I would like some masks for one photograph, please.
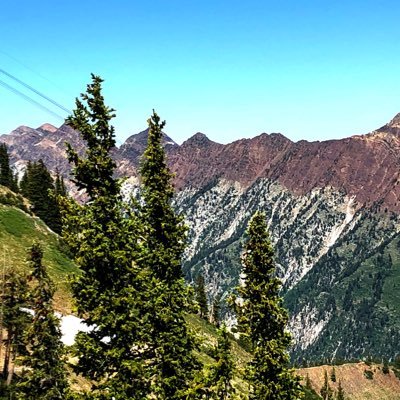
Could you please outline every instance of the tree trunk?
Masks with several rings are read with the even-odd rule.
[[[7,337],[5,352],[4,362],[3,369],[3,377],[5,378],[8,376],[11,354],[12,343],[13,335],[11,331],[9,331]]]

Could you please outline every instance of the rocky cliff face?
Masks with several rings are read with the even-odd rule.
[[[179,146],[166,136],[164,140],[170,167],[176,177],[176,208],[185,215],[190,228],[188,246],[185,256],[184,271],[189,282],[201,271],[205,275],[210,301],[219,293],[224,298],[237,283],[240,270],[240,252],[245,228],[250,217],[258,208],[266,212],[272,241],[275,247],[279,271],[284,283],[285,302],[291,313],[290,327],[295,335],[294,358],[359,357],[376,354],[391,357],[399,352],[400,312],[400,297],[396,294],[400,285],[400,201],[399,173],[400,159],[400,114],[380,129],[366,135],[321,142],[293,142],[279,134],[263,134],[251,139],[244,139],[225,145],[213,142],[200,132]],[[57,168],[67,176],[69,168],[65,159],[64,142],[69,141],[83,153],[84,147],[76,132],[65,126],[58,128],[45,125],[37,129],[22,127],[0,138],[9,145],[13,162],[20,168],[26,161],[42,158],[51,170]],[[147,130],[131,137],[113,153],[118,165],[118,174],[134,177],[126,189],[132,189],[137,183],[137,170],[140,158],[146,145]]]

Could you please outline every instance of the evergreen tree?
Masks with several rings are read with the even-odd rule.
[[[389,371],[389,366],[387,360],[384,360],[383,364],[382,371],[384,374],[389,374],[390,370]]]
[[[10,167],[9,161],[9,157],[7,145],[4,143],[0,143],[0,184],[9,188],[16,193],[18,191],[17,178],[13,173]]]
[[[188,310],[187,293],[181,268],[181,260],[185,244],[185,236],[186,228],[183,224],[183,219],[175,214],[171,204],[174,192],[171,181],[172,176],[166,165],[165,154],[162,145],[162,132],[165,122],[160,122],[160,118],[154,111],[152,116],[148,121],[149,127],[148,144],[143,157],[141,168],[142,186],[144,233],[144,242],[147,254],[143,261],[142,265],[151,271],[161,290],[157,302],[158,306],[154,309],[151,320],[153,331],[150,347],[154,351],[151,363],[154,377],[153,387],[156,398],[173,400],[184,398],[184,393],[189,387],[199,366],[193,354],[195,346],[193,338],[188,331],[184,317],[186,310]]]
[[[231,383],[235,372],[235,365],[231,353],[231,344],[228,336],[228,332],[224,323],[218,331],[218,341],[214,356],[216,364],[212,366],[208,377],[209,397],[207,398],[218,400],[232,398],[236,392]]]
[[[220,325],[221,318],[220,314],[221,308],[221,294],[217,294],[214,299],[212,305],[212,312],[211,321],[215,326],[219,327]]]
[[[308,372],[306,376],[305,387],[308,389],[312,389],[312,386],[310,378]]]
[[[331,371],[330,378],[332,382],[336,382],[336,374],[335,367],[333,367]]]
[[[28,163],[24,174],[21,180],[20,187],[22,194],[32,203],[32,211],[56,233],[61,233],[60,212],[58,204],[54,195],[55,190],[54,181],[49,171],[41,159],[38,162]]]
[[[23,373],[16,386],[16,398],[23,400],[34,400],[38,399],[49,400],[66,400],[69,391],[64,362],[64,349],[61,340],[60,321],[54,314],[53,304],[54,286],[47,273],[46,267],[42,263],[43,251],[37,243],[30,248],[29,260],[32,271],[30,278],[33,282],[34,286],[31,292],[32,306],[34,314],[33,321],[27,332],[27,354],[24,358],[24,366],[28,367]]]
[[[323,400],[333,400],[333,391],[329,385],[328,376],[327,372],[328,371],[324,370],[324,383],[320,391],[321,397],[322,395]]]
[[[274,252],[270,242],[263,213],[257,212],[249,222],[247,233],[248,237],[242,259],[243,267],[242,272],[243,284],[237,288],[240,299],[234,299],[238,320],[238,325],[243,334],[250,338],[253,354],[253,358],[248,367],[248,371],[245,377],[250,384],[249,399],[284,400],[301,398],[301,389],[299,380],[288,367],[289,360],[288,349],[292,340],[286,329],[288,318],[286,310],[281,306],[282,300],[278,293],[282,283],[275,275],[276,269],[274,259]]]
[[[53,231],[61,235],[62,229],[62,221],[61,210],[59,204],[58,197],[67,197],[67,192],[64,181],[63,177],[56,168],[56,177],[54,186],[54,190],[50,192],[52,199],[50,200],[54,201],[55,205],[52,214],[52,219],[51,223]]]
[[[341,384],[341,382],[339,379],[338,389],[337,398],[336,396],[337,400],[345,400],[345,396],[343,388]]]
[[[19,189],[21,193],[24,197],[28,198],[29,194],[29,177],[31,176],[32,170],[32,162],[28,161],[23,175],[19,183]]]
[[[89,327],[97,327],[86,333],[79,333],[76,339],[76,353],[80,358],[75,370],[93,382],[93,390],[85,396],[90,399],[144,399],[148,395],[153,378],[148,371],[150,367],[146,362],[149,358],[148,336],[152,334],[148,321],[151,315],[147,308],[155,308],[152,302],[155,291],[160,289],[156,284],[150,287],[151,280],[144,269],[139,269],[137,261],[141,252],[142,241],[138,239],[141,233],[140,226],[135,218],[129,218],[130,212],[122,202],[119,183],[114,177],[115,164],[110,155],[110,151],[115,145],[114,128],[109,124],[115,112],[105,105],[102,93],[102,78],[92,75],[92,83],[87,86],[87,93],[82,95],[83,102],[77,99],[75,112],[66,122],[80,132],[87,145],[86,154],[81,158],[69,144],[67,150],[69,161],[74,164],[73,173],[74,181],[78,188],[85,191],[89,201],[81,206],[69,198],[61,198],[63,221],[63,236],[74,255],[76,261],[83,273],[74,279],[72,287],[78,314]]]
[[[207,320],[208,318],[208,304],[205,289],[205,283],[204,276],[200,273],[199,273],[196,280],[195,285],[195,299],[199,307],[199,312],[200,318],[202,318]]]
[[[24,350],[24,333],[26,328],[30,321],[30,316],[25,310],[28,305],[28,288],[26,276],[20,274],[13,270],[4,275],[4,282],[2,282],[2,291],[1,302],[3,322],[3,326],[7,332],[7,337],[4,341],[5,348],[4,353],[3,369],[2,374],[8,385],[12,384],[11,383],[14,371],[14,363],[17,356],[23,354]]]

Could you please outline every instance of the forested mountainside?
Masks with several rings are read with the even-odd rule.
[[[211,141],[199,132],[180,146],[167,136],[164,140],[171,170],[176,174],[176,206],[185,216],[190,229],[183,272],[191,282],[199,272],[204,272],[210,301],[218,294],[225,297],[237,282],[240,270],[241,245],[245,227],[251,215],[258,209],[265,211],[284,284],[285,301],[291,316],[290,326],[295,335],[294,359],[355,358],[373,355],[391,358],[400,353],[399,342],[400,306],[399,216],[400,114],[390,122],[370,134],[323,142],[293,142],[279,134],[266,134],[225,145]],[[45,124],[38,129],[21,127],[0,139],[8,144],[12,161],[19,169],[30,159],[42,158],[51,170],[58,169],[67,176],[69,170],[65,160],[64,141],[73,141],[83,151],[84,147],[73,130],[65,126],[58,129]],[[129,138],[124,145],[113,151],[121,175],[136,176],[136,170],[145,145],[147,131]]]

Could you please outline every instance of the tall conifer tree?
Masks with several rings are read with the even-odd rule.
[[[154,350],[152,364],[154,379],[153,385],[156,398],[173,400],[185,398],[185,391],[189,388],[195,372],[198,368],[198,364],[193,354],[194,346],[194,340],[188,331],[184,316],[188,309],[187,298],[187,289],[185,285],[181,268],[181,260],[185,245],[185,237],[186,228],[181,217],[176,214],[171,205],[173,195],[172,176],[167,167],[164,150],[162,144],[162,130],[165,124],[154,111],[149,121],[148,144],[144,154],[141,167],[143,208],[142,212],[145,230],[144,235],[146,250],[146,256],[143,261],[144,266],[150,270],[159,287],[157,305],[151,318],[153,328],[150,347]]]
[[[28,162],[23,178],[22,177],[20,184],[21,192],[32,203],[32,211],[54,231],[57,233],[61,233],[60,215],[59,207],[54,194],[55,190],[54,181],[50,173],[41,158],[38,162]]]
[[[207,298],[205,290],[205,280],[203,274],[199,273],[196,279],[195,286],[195,299],[199,307],[199,313],[200,317],[204,319],[208,319],[208,305]]]
[[[17,178],[13,173],[10,167],[9,157],[7,145],[4,143],[0,143],[0,184],[9,188],[16,193],[18,191]]]
[[[28,290],[27,277],[11,269],[4,277],[4,282],[1,282],[2,286],[1,306],[2,308],[3,325],[7,331],[7,336],[4,342],[4,352],[3,369],[2,374],[8,385],[11,383],[13,375],[15,358],[24,353],[25,346],[24,335],[26,328],[30,321],[30,316],[25,310],[28,305]]]
[[[32,269],[30,279],[34,285],[31,294],[32,309],[34,313],[33,320],[27,332],[27,354],[24,358],[24,365],[29,369],[25,369],[16,386],[16,398],[23,400],[64,400],[70,395],[64,361],[64,347],[61,341],[60,320],[54,315],[53,302],[53,297],[55,290],[52,282],[48,275],[46,267],[42,263],[43,252],[39,244],[32,244],[28,260]]]
[[[252,346],[253,358],[248,367],[248,372],[245,377],[250,382],[250,389],[249,398],[260,400],[289,400],[302,398],[299,380],[288,367],[289,360],[288,349],[291,342],[290,334],[285,330],[288,319],[286,310],[282,306],[282,300],[278,293],[282,283],[275,275],[276,271],[273,248],[270,242],[264,214],[257,212],[250,220],[247,231],[247,240],[242,258],[242,265],[243,284],[236,289],[240,297],[235,302],[239,328],[250,340]]]
[[[92,399],[145,399],[150,389],[151,377],[145,367],[148,349],[146,336],[149,331],[147,321],[149,313],[145,311],[151,294],[146,285],[149,280],[145,275],[145,271],[139,270],[136,260],[141,245],[137,233],[140,229],[135,219],[129,218],[128,211],[122,202],[120,191],[120,184],[114,177],[115,164],[110,155],[110,151],[115,145],[114,128],[109,124],[114,115],[114,111],[105,105],[102,93],[102,79],[92,74],[92,83],[87,86],[87,93],[81,95],[83,102],[77,99],[74,114],[66,120],[70,126],[80,132],[87,145],[86,154],[82,159],[69,144],[67,150],[69,160],[73,165],[73,177],[78,188],[84,190],[89,200],[85,205],[79,205],[71,199],[62,198],[64,238],[69,245],[82,272],[73,283],[72,287],[79,315],[89,327],[96,327],[89,332],[78,334],[76,341],[77,354],[80,360],[75,370],[94,382],[93,390],[86,397]]]

